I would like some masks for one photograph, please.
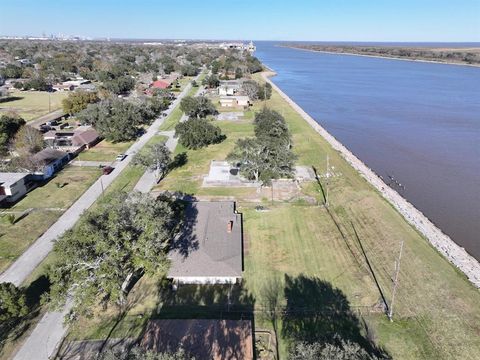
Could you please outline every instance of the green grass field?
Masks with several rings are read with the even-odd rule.
[[[250,189],[201,188],[202,175],[207,174],[210,160],[223,160],[238,138],[253,135],[252,122],[218,122],[227,138],[224,142],[196,151],[186,150],[179,146],[175,153],[186,152],[189,160],[184,166],[171,172],[157,189],[177,190],[215,198],[234,195],[244,219],[245,265],[243,288],[254,305],[256,327],[270,328],[271,324],[264,313],[267,291],[274,283],[278,287],[279,307],[291,300],[293,285],[297,297],[310,308],[321,313],[325,309],[318,305],[326,291],[344,300],[358,322],[359,332],[366,333],[364,324],[368,325],[370,336],[395,359],[477,359],[480,352],[480,293],[452,266],[367,183],[275,92],[266,105],[285,116],[293,136],[293,145],[299,164],[325,169],[327,153],[336,175],[329,184],[330,207],[323,207],[321,189],[316,183],[304,184],[300,191],[304,197],[320,200],[316,203],[297,201],[277,201],[272,204],[263,198],[252,201]],[[175,307],[162,307],[165,300],[155,279],[144,278],[135,287],[130,295],[131,308],[124,319],[117,324],[111,337],[134,336],[140,333],[149,316],[166,317],[176,314]],[[320,333],[329,325],[333,326],[342,319],[341,313],[329,318],[321,317],[318,323],[302,318],[295,319],[279,318],[278,330],[280,353],[284,360],[288,345],[293,336],[292,329],[305,329],[313,333]],[[115,309],[98,312],[95,320],[81,319],[72,329],[71,338],[101,338],[107,335],[115,323]],[[382,294],[388,304],[391,300],[392,276],[401,241],[405,242],[394,314],[394,323],[389,322],[381,310]],[[265,212],[256,212],[255,207],[260,202],[269,209]],[[182,302],[180,293],[176,302]],[[264,105],[256,104],[254,110]]]
[[[100,175],[100,170],[95,168],[84,168],[69,166],[61,171],[47,183],[33,190],[11,208],[4,211],[10,211],[15,212],[18,219],[25,210],[33,209],[28,215],[18,220],[12,225],[6,220],[4,216],[0,219],[0,271],[4,271],[9,265],[23,253],[23,251],[48,229],[61,215]]]
[[[68,96],[68,92],[52,92],[54,93],[31,91],[21,91],[15,90],[10,93],[11,101],[0,102],[0,114],[5,113],[12,112],[16,113],[27,121],[32,120],[36,118],[58,109],[62,106],[61,101]],[[49,107],[49,96],[50,98],[50,110]]]
[[[87,150],[82,151],[77,157],[76,160],[91,161],[102,161],[109,162],[114,161],[117,155],[126,151],[133,143],[133,141],[125,142],[113,143],[103,140],[93,147]]]

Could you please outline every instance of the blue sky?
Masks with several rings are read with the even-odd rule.
[[[155,0],[0,0],[0,35],[19,35],[64,34],[95,37],[130,38],[180,38],[213,39],[347,41],[480,41],[480,0],[276,0],[271,1],[251,0]]]

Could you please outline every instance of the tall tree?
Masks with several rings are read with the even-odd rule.
[[[26,315],[28,311],[26,303],[26,298],[24,292],[11,283],[0,283],[0,324],[7,324],[13,321]]]
[[[216,109],[212,102],[207,97],[203,96],[196,97],[186,97],[182,99],[180,106],[181,110],[186,113],[189,117],[200,118],[205,118],[209,115],[213,115],[217,113]]]
[[[158,183],[166,174],[172,161],[171,156],[171,152],[163,142],[157,144],[149,145],[146,150],[136,154],[133,160],[134,164],[142,166],[150,170],[155,172],[155,177]]]
[[[294,168],[296,157],[291,150],[291,136],[287,125],[283,117],[275,111],[264,109],[256,114],[254,122],[255,126],[255,138],[245,139],[238,140],[232,152],[228,155],[227,160],[234,164],[240,164],[240,172],[249,179],[258,181],[260,180],[264,185],[270,183],[271,179],[282,178],[289,178],[293,176]]]
[[[0,118],[0,155],[5,154],[8,150],[8,146],[10,142],[21,127],[25,124],[25,120],[18,116],[12,115],[2,115]]]
[[[23,125],[18,131],[15,136],[14,142],[14,146],[16,151],[21,154],[34,154],[38,152],[44,148],[44,140],[41,132],[34,128],[28,125]]]
[[[68,97],[62,100],[62,104],[64,112],[68,114],[72,115],[81,111],[85,109],[89,104],[98,102],[99,100],[96,92],[77,91],[77,92],[70,93]]]
[[[264,146],[257,141],[257,139],[251,138],[237,140],[233,151],[227,156],[227,160],[235,165],[235,166],[240,165],[241,173],[243,175],[248,179],[252,180],[259,181],[261,172],[264,168],[266,161],[266,154],[264,150]]]
[[[255,116],[254,123],[255,127],[254,131],[257,138],[264,142],[275,143],[282,144],[289,147],[291,142],[291,136],[286,122],[282,115],[275,111],[265,108],[258,112]]]
[[[74,305],[72,316],[79,314],[89,315],[94,304],[112,304],[123,305],[130,283],[136,274],[146,274],[158,276],[164,275],[168,267],[167,251],[180,225],[180,207],[172,198],[165,196],[155,199],[148,194],[119,192],[86,213],[74,229],[68,231],[54,243],[54,251],[58,256],[57,260],[49,270],[52,287],[50,293],[52,305],[62,305],[69,293],[73,297]]]
[[[224,139],[224,135],[222,135],[221,129],[217,126],[212,124],[209,120],[202,118],[196,119],[192,118],[178,124],[175,129],[175,136],[179,138],[179,142],[184,146],[190,149],[197,149],[220,142]]]
[[[127,101],[120,99],[107,99],[95,104],[89,104],[86,109],[77,114],[77,118],[83,122],[90,124],[99,132],[99,134],[109,141],[116,142],[127,141],[135,139],[139,135],[140,125],[144,124],[146,119],[143,116],[143,109],[139,106]]]

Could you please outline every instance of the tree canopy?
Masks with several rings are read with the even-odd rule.
[[[291,150],[291,136],[284,118],[276,112],[268,109],[264,109],[256,114],[254,122],[255,126],[255,138],[238,139],[232,152],[227,156],[227,160],[236,166],[240,164],[240,173],[250,180],[260,181],[264,184],[268,184],[272,179],[281,178],[288,178],[293,176],[294,168],[296,157]]]
[[[98,102],[99,100],[96,92],[76,91],[78,92],[73,92],[68,95],[68,97],[62,100],[62,104],[64,112],[68,114],[72,115],[81,111],[85,109],[89,104]]]
[[[220,82],[220,81],[217,75],[213,74],[208,76],[203,79],[202,84],[207,86],[210,88],[215,88],[219,86]]]
[[[23,69],[22,67],[14,64],[7,64],[5,67],[0,69],[0,75],[4,78],[12,78],[16,79],[22,77]]]
[[[28,311],[28,308],[26,304],[26,298],[24,292],[11,283],[0,283],[0,323],[5,324],[22,317],[26,315]]]
[[[376,360],[381,358],[369,353],[358,344],[347,340],[338,339],[338,344],[324,343],[307,343],[301,342],[296,344],[288,359],[295,360]]]
[[[68,293],[72,295],[74,302],[73,315],[78,314],[89,315],[93,304],[123,304],[128,286],[133,276],[140,274],[164,275],[168,267],[167,252],[181,220],[181,207],[172,198],[165,196],[155,199],[148,194],[118,192],[86,213],[72,230],[68,231],[54,243],[54,251],[58,256],[56,262],[48,271],[52,285],[50,295],[53,305],[61,305],[65,300]]]
[[[0,118],[0,155],[5,154],[8,150],[8,146],[10,142],[15,136],[19,129],[25,124],[25,120],[18,116],[10,115],[2,115]]]
[[[186,114],[190,117],[199,118],[205,118],[209,115],[216,115],[217,111],[214,105],[211,100],[206,97],[202,96],[195,97],[187,96],[182,99],[180,105],[180,109]]]
[[[86,109],[77,114],[77,118],[84,123],[91,124],[99,133],[103,137],[109,141],[116,142],[133,140],[138,136],[140,129],[140,125],[145,124],[145,119],[142,107],[121,99],[107,99],[95,104],[89,104]]]
[[[41,132],[34,128],[28,125],[22,125],[18,130],[15,136],[14,141],[14,145],[15,149],[19,154],[23,154],[27,155],[34,154],[40,151],[44,148],[44,140]]]
[[[166,174],[172,161],[171,154],[170,150],[167,147],[164,142],[159,143],[147,146],[146,150],[136,154],[133,160],[134,164],[142,166],[150,170],[155,172],[155,175],[157,182],[163,178]]]
[[[110,350],[100,355],[96,360],[195,360],[195,358],[187,354],[184,350],[180,349],[175,352],[171,351],[164,351],[160,352],[152,350],[146,350],[138,346],[134,346],[130,351],[126,352],[115,352],[114,350]]]
[[[134,89],[135,85],[135,81],[132,77],[128,75],[123,75],[125,76],[122,76],[107,80],[103,82],[103,87],[109,91],[115,94],[121,94],[129,92],[129,91]]]
[[[272,87],[268,82],[262,85],[257,82],[253,80],[247,80],[242,83],[242,90],[248,95],[251,100],[261,100],[270,99],[272,92]]]
[[[192,118],[178,124],[175,129],[175,136],[179,138],[179,142],[184,146],[190,149],[197,149],[220,142],[224,139],[224,135],[222,135],[221,129],[217,126],[213,124],[209,120],[202,118],[197,119]]]

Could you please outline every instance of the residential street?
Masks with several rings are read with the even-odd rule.
[[[87,210],[101,195],[103,190],[108,187],[130,162],[134,154],[140,150],[149,140],[155,136],[166,117],[160,117],[149,128],[147,132],[140,138],[125,152],[128,156],[121,162],[117,162],[114,170],[111,174],[103,176],[86,191],[60,218],[55,224],[51,227],[13,264],[0,277],[0,282],[12,282],[19,286],[48,254],[53,249],[53,241],[64,232],[72,227],[80,217],[83,211]],[[68,327],[63,324],[64,315],[71,309],[72,304],[68,301],[62,312],[47,312],[42,318],[16,355],[14,360],[25,360],[29,359],[48,360],[55,354],[61,341],[67,333]],[[192,85],[188,84],[166,112],[168,116],[188,92]],[[145,181],[145,188],[154,186]],[[170,142],[168,146],[174,148],[174,143]],[[173,139],[172,135],[169,140]]]
[[[124,153],[128,155],[123,161],[115,163],[113,172],[108,175],[102,175],[72,206],[40,237],[3,273],[0,276],[0,282],[10,282],[18,286],[25,280],[28,276],[41,262],[53,248],[53,241],[60,236],[67,230],[73,227],[80,217],[82,213],[90,207],[102,194],[103,190],[107,188],[120,174],[125,169],[132,159],[132,155],[139,151],[151,138],[155,136],[166,117],[160,117],[154,121],[145,134],[144,134]],[[167,117],[188,92],[191,86],[189,83],[166,111]]]

